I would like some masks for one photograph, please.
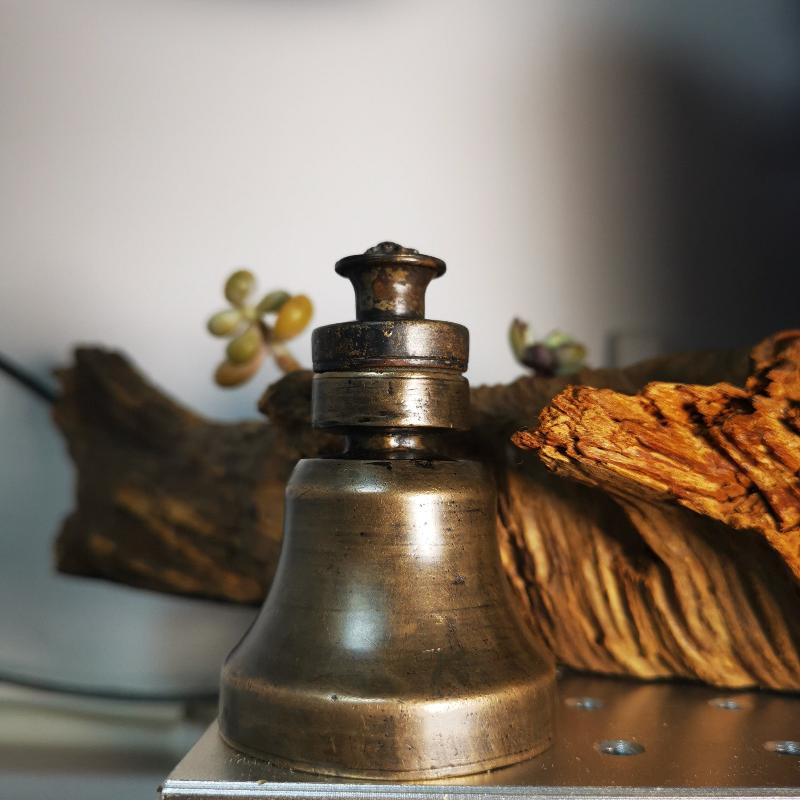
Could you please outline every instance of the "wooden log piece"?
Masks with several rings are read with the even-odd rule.
[[[511,472],[505,520],[504,550],[529,577],[514,584],[533,621],[556,653],[573,666],[651,677],[687,676],[726,686],[762,685],[786,689],[800,689],[800,424],[800,331],[787,331],[764,342],[753,351],[754,369],[743,389],[724,382],[708,386],[673,383],[649,383],[635,395],[584,386],[565,387],[541,413],[537,430],[519,432],[512,438],[518,447],[534,450],[552,472],[594,488],[580,498],[581,487],[554,479],[551,484]]]
[[[731,523],[685,507],[663,494],[635,496],[548,473],[536,455],[510,447],[509,436],[522,426],[535,426],[537,413],[555,396],[569,395],[568,380],[525,377],[508,385],[473,389],[474,432],[468,446],[495,466],[499,486],[498,529],[504,565],[523,613],[540,632],[563,664],[605,672],[646,677],[687,676],[729,686],[760,685],[786,689],[798,687],[797,580],[783,556],[759,532],[734,530]],[[336,450],[337,438],[311,430],[309,418],[310,374],[294,372],[269,388],[260,405],[272,423],[218,424],[187,411],[146,382],[121,355],[95,349],[77,350],[75,366],[60,373],[63,391],[55,409],[55,420],[65,435],[78,473],[77,507],[65,522],[57,543],[58,567],[65,572],[101,577],[155,590],[247,603],[260,603],[269,585],[279,550],[284,484],[297,458]],[[586,370],[571,380],[632,396],[654,381],[703,385],[725,382],[745,386],[750,366],[747,350],[668,356],[621,370]],[[791,503],[781,501],[785,519],[791,519]],[[785,485],[777,494],[791,498]]]

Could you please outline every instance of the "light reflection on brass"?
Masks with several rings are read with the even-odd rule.
[[[496,499],[492,476],[480,463],[456,457],[458,431],[467,426],[469,394],[460,372],[467,364],[467,334],[463,327],[438,321],[435,336],[422,316],[426,283],[444,271],[444,262],[385,243],[362,255],[340,260],[336,270],[350,278],[356,290],[358,321],[319,328],[314,335],[315,382],[312,407],[315,424],[346,433],[348,445],[339,457],[300,460],[287,485],[283,549],[273,585],[259,617],[223,667],[220,709],[220,733],[235,748],[270,761],[315,773],[386,780],[417,780],[474,773],[528,759],[551,743],[554,670],[541,646],[518,620],[507,593],[495,539]],[[401,344],[391,338],[395,323],[402,328]],[[414,325],[426,333],[415,337]]]

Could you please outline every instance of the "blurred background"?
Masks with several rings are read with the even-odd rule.
[[[223,307],[220,284],[235,266],[249,266],[263,288],[310,294],[318,325],[353,317],[352,292],[332,270],[334,260],[389,238],[446,259],[450,273],[428,291],[428,314],[472,328],[471,382],[507,382],[520,373],[505,339],[511,317],[528,319],[539,336],[559,326],[588,344],[590,364],[620,365],[668,350],[746,345],[779,328],[800,324],[800,6],[789,0],[530,2],[523,0],[306,0],[0,0],[0,350],[49,383],[76,343],[98,343],[124,351],[166,391],[202,413],[222,420],[256,417],[256,398],[278,374],[272,364],[244,389],[225,392],[210,380],[222,349],[203,329],[208,314]],[[54,574],[50,545],[71,504],[74,476],[46,404],[2,376],[0,394],[0,798],[147,797],[199,734],[211,712],[220,661],[246,628],[254,610],[172,598]],[[311,362],[307,332],[291,348],[302,363]]]

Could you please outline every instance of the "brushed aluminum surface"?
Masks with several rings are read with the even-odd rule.
[[[800,742],[800,697],[763,692],[728,693],[714,688],[689,684],[643,683],[570,674],[560,680],[553,747],[536,758],[508,767],[462,778],[410,783],[379,783],[347,779],[341,780],[282,769],[232,750],[220,740],[215,722],[165,781],[160,795],[165,800],[249,798],[260,800],[343,798],[371,800],[439,800],[520,800],[583,798],[795,798],[800,797],[800,755],[776,753],[767,743]],[[638,743],[643,749],[639,755],[609,755],[598,749],[598,743],[619,740]]]

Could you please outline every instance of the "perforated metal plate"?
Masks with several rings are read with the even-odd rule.
[[[278,768],[230,749],[220,740],[214,723],[165,781],[160,793],[163,800],[198,798],[221,800],[240,798],[320,800],[324,798],[371,800],[413,800],[420,798],[450,800],[615,797],[633,798],[734,797],[800,798],[800,697],[769,693],[727,693],[691,684],[649,684],[581,676],[561,678],[554,746],[544,755],[514,766],[469,777],[416,784],[388,784],[332,779]]]

